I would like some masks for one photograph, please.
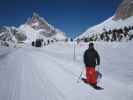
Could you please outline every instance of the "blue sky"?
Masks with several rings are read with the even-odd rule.
[[[9,25],[19,26],[19,25],[24,23],[28,17],[31,17],[33,12],[37,12],[39,15],[43,17],[51,24],[65,32],[67,36],[72,37],[74,37],[79,34],[83,32],[88,28],[105,20],[114,14],[118,6],[122,0],[0,0],[0,25],[6,25],[11,26]]]

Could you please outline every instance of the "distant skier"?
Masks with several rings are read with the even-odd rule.
[[[85,51],[84,56],[84,62],[86,70],[86,79],[84,78],[81,79],[86,83],[88,83],[94,87],[97,86],[96,71],[95,67],[97,66],[95,65],[100,65],[100,57],[97,51],[95,50],[94,45],[95,44],[91,43],[89,44],[89,48]]]

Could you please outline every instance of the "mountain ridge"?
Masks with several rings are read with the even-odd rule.
[[[131,27],[133,26],[132,19],[133,21],[133,16],[129,14],[126,14],[131,16],[126,16],[125,18],[125,13],[129,13],[127,12],[125,12],[120,15],[122,16],[119,16],[119,12],[122,11],[120,10],[125,8],[125,10],[130,3],[133,4],[133,0],[127,0],[129,1],[123,0],[123,1],[118,7],[115,14],[111,17],[104,21],[99,24],[96,25],[89,28],[75,39],[91,38],[93,37],[94,38],[98,38],[101,36],[98,36],[106,32],[116,30],[123,29],[123,33],[124,32],[124,28],[127,27]],[[132,8],[133,9],[133,5],[132,7],[131,5],[131,8],[129,7],[131,10]],[[124,7],[123,5],[124,3]],[[132,11],[133,14],[133,10]],[[130,39],[130,36],[129,37]]]
[[[54,26],[48,23],[44,18],[39,16],[39,14],[35,13],[33,13],[32,17],[28,18],[26,22],[25,23],[20,25],[19,27],[11,26],[1,26],[0,29],[0,45],[5,45],[5,44],[9,46],[11,45],[9,44],[16,44],[20,42],[22,43],[22,42],[30,44],[37,39],[41,39],[45,40],[49,39],[58,40],[65,40],[67,38],[65,33],[59,29],[54,27]]]

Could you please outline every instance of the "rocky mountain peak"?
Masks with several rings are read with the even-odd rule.
[[[114,20],[117,20],[122,19],[123,20],[128,18],[129,17],[133,16],[133,0],[123,0],[123,1],[119,6],[116,11],[116,13],[114,17]]]
[[[47,21],[43,18],[39,16],[40,15],[34,12],[31,18],[28,18],[27,22],[25,23],[30,26],[34,29],[36,30],[40,29],[44,29],[48,31],[51,31],[51,29]]]

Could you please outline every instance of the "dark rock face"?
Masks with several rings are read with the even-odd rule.
[[[40,17],[37,13],[33,13],[33,16],[27,20],[26,24],[30,25],[31,27],[37,30],[40,29],[45,29],[47,31],[51,31],[51,29],[48,23],[44,18]]]
[[[123,20],[128,18],[129,17],[133,16],[133,0],[123,0],[123,2],[121,3],[117,9],[116,13],[114,17],[114,20],[117,20],[122,19]]]
[[[39,16],[37,13],[33,13],[32,17],[28,19],[26,23],[24,23],[28,25],[37,31],[39,31],[40,34],[46,37],[50,38],[50,37],[54,36],[59,33],[65,36],[64,32],[63,32],[60,30],[49,24],[44,18]]]

